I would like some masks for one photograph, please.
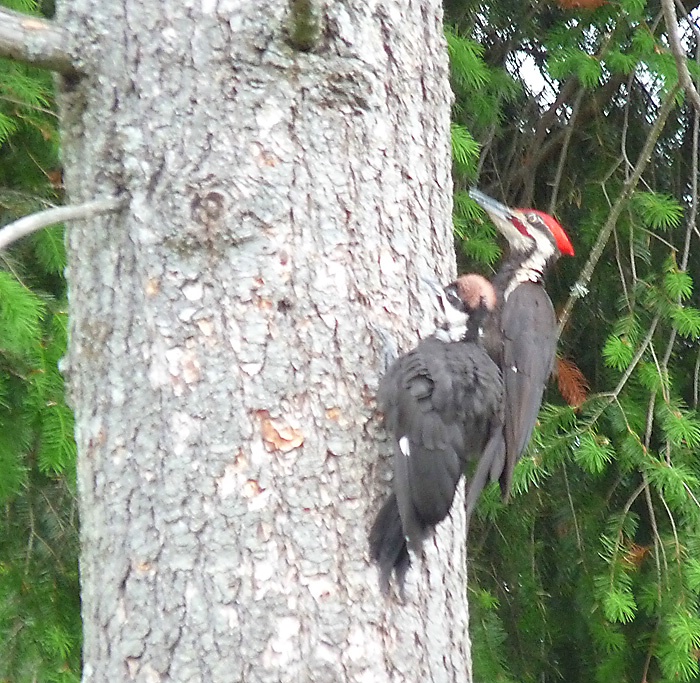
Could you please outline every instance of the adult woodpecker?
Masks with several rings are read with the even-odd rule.
[[[394,443],[393,467],[394,473],[393,492],[378,514],[370,534],[370,555],[379,566],[381,591],[387,592],[391,576],[395,572],[402,597],[405,574],[410,565],[409,550],[419,552],[423,541],[436,525],[449,514],[458,483],[468,461],[480,458],[485,451],[503,451],[502,397],[503,386],[500,372],[480,341],[484,325],[496,306],[496,294],[491,284],[480,275],[471,274],[462,276],[438,293],[442,322],[435,333],[393,363],[379,384],[378,403]],[[467,497],[477,498],[489,471],[485,470],[476,475],[481,488]]]
[[[502,496],[507,499],[515,466],[529,442],[537,417],[546,383],[553,369],[557,339],[557,327],[554,309],[543,285],[545,273],[562,255],[574,256],[574,248],[562,227],[551,215],[532,209],[515,209],[507,207],[476,189],[470,189],[470,196],[483,207],[496,227],[508,241],[509,251],[492,281],[498,298],[495,315],[490,318],[485,330],[484,344],[502,371],[504,386],[504,421],[505,459],[500,477]],[[495,461],[503,456],[494,455]]]

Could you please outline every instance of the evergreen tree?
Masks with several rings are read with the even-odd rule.
[[[547,287],[559,309],[573,310],[563,331],[557,375],[528,454],[517,467],[513,500],[504,507],[495,488],[486,491],[470,536],[470,595],[475,681],[698,681],[700,566],[700,417],[697,412],[700,378],[700,314],[694,282],[700,276],[697,240],[698,114],[676,87],[678,76],[660,4],[628,0],[587,9],[501,0],[487,4],[449,0],[446,33],[453,71],[454,226],[462,268],[490,273],[501,255],[495,233],[465,192],[472,183],[510,204],[535,206],[557,215],[574,240],[579,258],[560,262]],[[0,496],[3,511],[0,538],[0,681],[72,681],[80,676],[80,630],[73,427],[58,366],[66,341],[63,229],[51,227],[0,253]],[[62,201],[51,75],[2,59],[0,67],[0,203],[2,223]],[[573,298],[569,292],[588,262],[593,268],[586,295]],[[34,0],[3,3],[27,14],[40,11]],[[687,48],[694,55],[698,36],[685,22]],[[687,60],[690,74],[700,75],[695,61]],[[648,162],[644,149],[654,143]]]
[[[496,253],[492,236],[462,190],[472,182],[510,204],[538,207],[555,214],[573,237],[580,258],[559,264],[547,287],[566,317],[558,364],[559,392],[552,390],[528,454],[516,469],[514,501],[504,508],[494,488],[485,493],[470,540],[471,604],[475,680],[494,681],[689,681],[698,679],[700,564],[700,484],[698,395],[700,315],[692,282],[700,275],[697,254],[698,111],[684,101],[660,6],[633,0],[576,11],[552,4],[452,2],[448,34],[456,95],[455,224],[466,267],[491,266]],[[684,22],[691,51],[697,50],[697,35]],[[593,275],[568,292],[587,267]],[[691,74],[699,74],[695,61],[686,62]]]
[[[0,255],[0,505],[0,681],[79,681],[81,633],[78,573],[77,519],[75,501],[75,450],[72,413],[65,403],[63,379],[57,367],[66,347],[67,311],[64,274],[65,258],[62,227],[54,227],[31,235]],[[57,122],[51,73],[0,58],[0,220],[4,224],[27,214],[61,202],[61,179],[58,150]],[[35,0],[2,3],[12,9],[32,14],[40,12]]]

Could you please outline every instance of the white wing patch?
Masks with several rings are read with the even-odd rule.
[[[407,436],[404,436],[399,439],[399,447],[401,451],[404,456],[409,457],[410,455],[410,451],[409,440]]]

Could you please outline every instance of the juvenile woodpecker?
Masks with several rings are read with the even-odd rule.
[[[410,565],[409,549],[417,554],[425,538],[449,513],[457,486],[468,461],[479,459],[485,451],[503,452],[502,396],[503,386],[500,372],[480,341],[485,323],[494,312],[498,299],[491,284],[479,275],[470,274],[462,276],[438,293],[442,320],[436,332],[393,363],[379,384],[378,405],[384,414],[386,427],[393,440],[393,492],[380,511],[370,532],[370,555],[380,568],[380,586],[385,594],[394,571],[402,595],[405,574]],[[491,473],[490,469],[477,467],[474,483],[479,490],[469,491],[468,496],[475,499]]]
[[[561,255],[574,256],[574,249],[562,226],[551,215],[532,209],[511,209],[476,189],[470,189],[470,196],[483,207],[498,230],[508,240],[509,250],[492,282],[497,296],[496,312],[487,320],[484,342],[491,356],[502,370],[504,389],[505,424],[504,429],[505,459],[499,481],[503,497],[507,499],[515,466],[527,446],[536,422],[545,386],[553,368],[557,339],[557,327],[554,309],[543,283],[545,274]],[[504,457],[493,452],[495,461]]]

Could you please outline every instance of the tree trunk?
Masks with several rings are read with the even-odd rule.
[[[418,277],[432,272],[445,282],[455,273],[450,218],[449,88],[439,0],[334,2],[205,0],[195,3],[69,1],[60,5],[58,18],[68,30],[85,79],[63,84],[61,99],[66,184],[72,202],[107,195],[126,195],[130,205],[118,215],[72,226],[69,231],[71,339],[68,366],[79,448],[85,681],[469,681],[470,675],[461,505],[409,573],[407,605],[381,597],[367,553],[367,530],[389,486],[388,445],[374,404],[384,331],[405,350],[432,315]]]

